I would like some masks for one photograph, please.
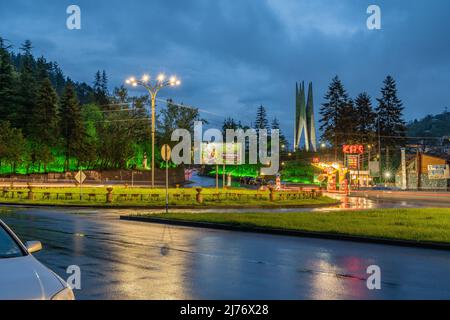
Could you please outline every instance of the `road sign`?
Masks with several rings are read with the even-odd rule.
[[[75,176],[75,180],[80,184],[81,184],[85,181],[86,177],[86,176],[83,171],[80,170]]]
[[[164,161],[169,161],[171,157],[171,149],[169,145],[165,144],[162,148],[161,150],[161,154]]]

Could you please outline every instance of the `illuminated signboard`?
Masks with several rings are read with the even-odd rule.
[[[363,154],[364,152],[364,146],[362,145],[344,145],[343,148],[343,153],[346,154]]]
[[[352,170],[357,170],[359,167],[359,156],[357,155],[347,155],[347,167]]]
[[[212,165],[223,164],[223,163],[233,165],[231,164],[237,165],[242,164],[243,158],[243,149],[241,148],[241,144],[237,143],[204,143],[202,146],[202,164]]]

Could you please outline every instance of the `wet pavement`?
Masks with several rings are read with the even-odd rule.
[[[328,240],[314,239],[203,229],[166,226],[119,220],[118,215],[133,213],[129,210],[61,209],[40,208],[0,207],[0,218],[13,228],[23,240],[41,240],[45,249],[35,256],[66,280],[65,270],[70,265],[79,265],[82,273],[82,289],[75,292],[78,299],[419,299],[450,299],[450,252],[434,250]],[[367,269],[371,264],[380,266],[382,279],[381,290],[371,291],[366,287]]]

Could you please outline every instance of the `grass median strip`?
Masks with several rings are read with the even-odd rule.
[[[107,187],[86,187],[82,189],[82,199],[80,199],[80,189],[76,187],[59,188],[55,187],[33,187],[33,199],[28,199],[28,188],[7,188],[8,191],[0,192],[0,203],[7,204],[50,205],[105,207],[165,207],[165,189],[160,188],[114,187],[112,193],[112,202],[106,203]],[[269,200],[270,195],[269,191],[252,190],[240,188],[219,189],[211,188],[203,188],[201,191],[203,202],[199,203],[196,199],[197,192],[196,188],[170,188],[169,193],[169,206],[174,207],[204,208],[213,207],[280,207],[284,206],[295,207],[311,207],[337,204],[337,200],[324,196],[307,197],[309,193],[305,193],[305,197],[301,197],[302,193],[296,194],[297,197],[280,199],[278,193],[274,202]]]
[[[258,227],[311,232],[318,232],[343,235],[424,242],[450,243],[450,208],[420,208],[414,209],[381,209],[358,211],[307,212],[289,213],[176,213],[149,215],[151,217],[186,221],[214,223],[242,227]]]

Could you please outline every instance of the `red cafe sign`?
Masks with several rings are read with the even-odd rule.
[[[364,152],[364,146],[362,145],[344,145],[343,148],[343,153],[346,154],[363,154]]]

